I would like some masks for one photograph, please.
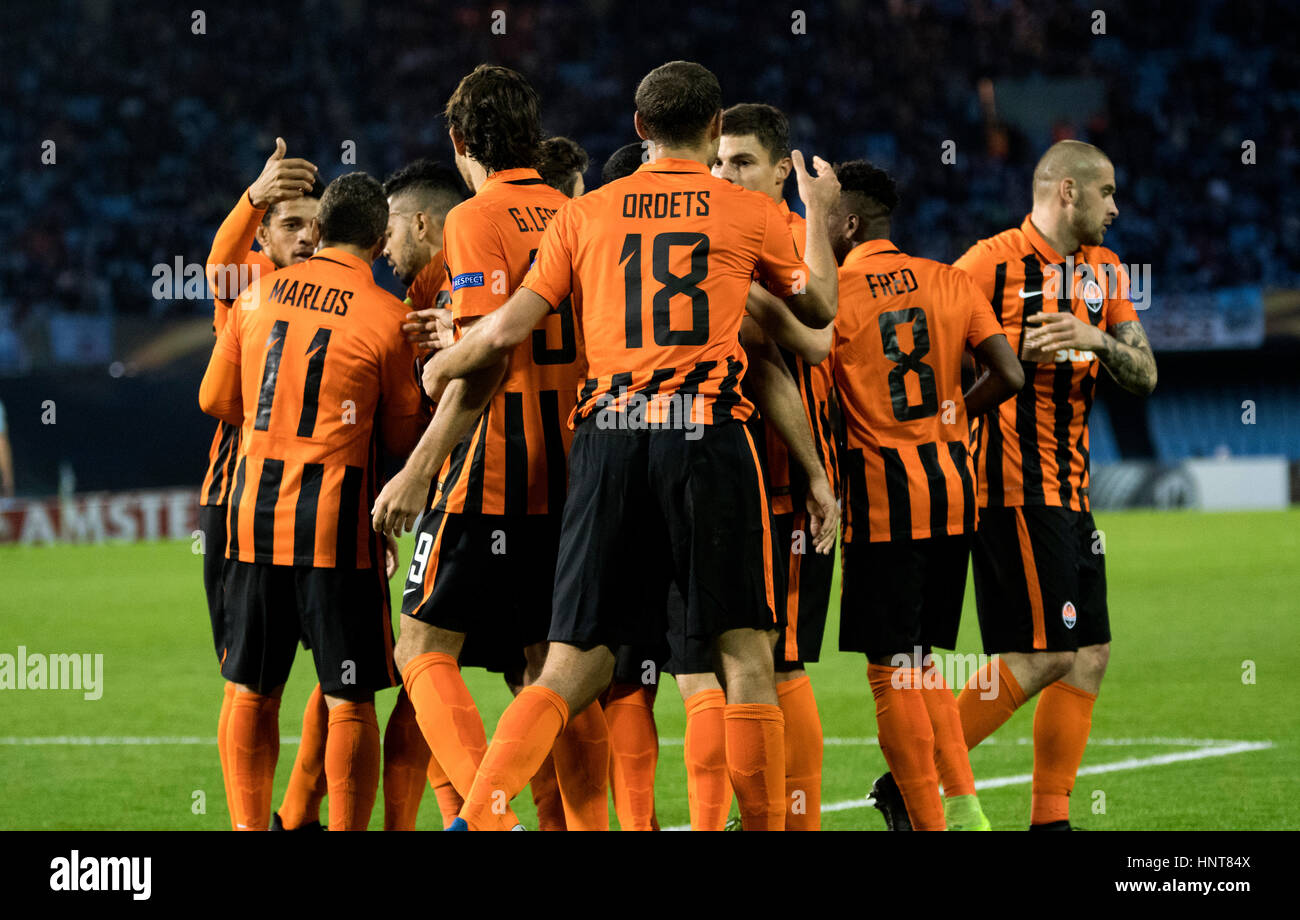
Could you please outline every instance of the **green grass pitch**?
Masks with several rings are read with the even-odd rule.
[[[1095,711],[1090,745],[1072,800],[1072,820],[1090,830],[1300,828],[1300,751],[1292,681],[1300,666],[1300,509],[1275,513],[1110,513],[1097,515],[1106,539],[1114,643],[1110,668]],[[214,740],[222,685],[211,648],[198,559],[187,541],[149,544],[0,549],[0,652],[95,653],[104,655],[103,698],[90,702],[74,691],[0,690],[0,829],[225,829],[229,826]],[[883,767],[863,659],[836,651],[836,617],[833,612],[821,662],[810,667],[825,729],[825,829],[884,829],[879,814],[860,802]],[[984,807],[996,829],[1020,829],[1028,822],[1031,749],[1032,702],[971,756]],[[681,743],[684,718],[676,687],[666,679],[655,710],[663,743],[657,776],[658,814],[663,827],[688,821]],[[310,658],[301,652],[281,708],[282,734],[297,738],[303,704],[314,682]],[[510,697],[499,676],[465,672],[490,733]],[[959,651],[979,651],[973,600],[968,595]],[[296,747],[284,743],[276,778],[275,805],[282,796]],[[418,825],[426,830],[440,827],[434,796],[426,790]],[[516,811],[527,825],[535,818],[527,791],[516,800]],[[382,723],[396,696],[391,690],[378,698]],[[382,802],[370,826],[381,826]]]

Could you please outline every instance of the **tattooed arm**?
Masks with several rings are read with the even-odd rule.
[[[1126,390],[1141,396],[1147,396],[1154,390],[1157,380],[1156,362],[1146,334],[1139,321],[1128,321],[1117,324],[1113,329],[1113,335],[1102,333],[1103,347],[1094,350],[1099,359],[1115,381]]]
[[[1113,327],[1113,336],[1068,313],[1039,313],[1026,318],[1025,322],[1034,327],[1025,333],[1023,344],[1026,360],[1051,361],[1058,350],[1071,348],[1092,350],[1115,381],[1126,390],[1141,396],[1149,395],[1155,388],[1157,377],[1155,360],[1145,332],[1138,321],[1121,322]]]

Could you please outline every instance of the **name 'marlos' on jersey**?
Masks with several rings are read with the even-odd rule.
[[[584,373],[577,342],[571,301],[565,296],[511,354],[509,373],[471,433],[453,449],[442,469],[433,507],[453,513],[516,514],[559,513],[567,491],[567,452],[573,434],[565,423],[575,403],[577,386]],[[444,256],[451,289],[451,306],[458,333],[468,321],[484,316],[502,306],[518,287],[532,263],[544,231],[570,199],[545,183],[534,169],[511,169],[494,172],[471,198],[449,211],[444,228]]]
[[[973,532],[977,522],[974,465],[967,449],[969,432],[961,383],[962,353],[1003,332],[986,300],[968,277],[950,266],[902,253],[886,239],[862,243],[849,253],[839,271],[839,301],[833,345],[835,380],[845,424],[845,454],[840,458],[844,503],[844,540],[884,541],[917,539]]]
[[[523,284],[556,306],[573,295],[579,336],[589,365],[569,424],[576,424],[604,406],[619,412],[644,399],[646,422],[671,421],[673,411],[689,411],[693,424],[711,424],[747,419],[754,409],[739,387],[747,366],[738,336],[750,284],[756,272],[776,297],[788,297],[807,275],[787,223],[771,198],[713,177],[701,162],[663,157],[572,202],[555,217],[542,240],[536,261]]]
[[[413,447],[428,420],[414,372],[415,352],[399,331],[407,307],[374,283],[371,267],[356,256],[327,247],[305,261],[262,278],[241,295],[214,350],[199,398],[206,408],[224,418],[242,417],[242,432],[229,500],[227,557],[233,560],[288,565],[368,568],[382,565],[382,549],[371,529],[369,513],[378,494],[379,448],[402,457]]]
[[[1088,511],[1089,459],[1088,423],[1099,366],[1094,352],[1060,349],[1048,363],[1025,362],[1021,345],[1025,318],[1039,312],[1069,312],[1103,330],[1139,319],[1128,295],[1128,275],[1115,254],[1103,246],[1083,246],[1068,262],[1048,244],[1027,216],[1020,226],[974,244],[954,265],[970,275],[996,311],[1012,348],[1021,356],[1027,384],[1015,398],[1002,403],[994,413],[979,420],[975,437],[980,505],[986,507],[1045,505]],[[1067,266],[1073,265],[1073,277],[1067,277]]]

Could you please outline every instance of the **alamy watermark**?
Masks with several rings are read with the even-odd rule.
[[[0,690],[75,690],[83,692],[84,699],[93,701],[101,699],[103,691],[103,654],[54,654],[28,653],[26,646],[19,645],[16,654],[0,653]]]
[[[891,666],[897,669],[890,680],[895,689],[960,689],[969,687],[978,690],[980,698],[987,700],[997,698],[999,691],[999,669],[993,656],[971,653],[966,654],[950,653],[923,655],[923,649],[917,645],[910,653],[898,653],[891,658]],[[919,679],[912,676],[918,672],[912,664],[920,660]],[[915,687],[917,679],[921,684]]]
[[[631,392],[625,387],[620,389],[618,396],[606,393],[597,399],[595,420],[597,427],[603,430],[682,430],[686,440],[694,441],[701,438],[706,423],[698,419],[705,411],[702,399],[694,394],[673,393],[668,395],[656,394],[649,396],[642,392]]]

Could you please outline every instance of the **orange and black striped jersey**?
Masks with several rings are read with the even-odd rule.
[[[873,240],[855,247],[846,258],[839,272],[839,303],[834,332],[835,380],[845,424],[845,452],[841,459],[841,478],[844,488],[844,540],[851,543],[855,536],[878,542],[970,533],[977,524],[974,466],[967,447],[970,435],[960,377],[963,353],[1002,331],[986,299],[968,277],[951,266],[902,253],[888,240]]]
[[[440,250],[418,274],[407,290],[406,302],[414,311],[432,308],[449,308],[451,301],[451,287],[443,254]]]
[[[251,249],[257,229],[266,211],[252,207],[246,190],[234,208],[219,227],[208,256],[205,271],[209,285],[215,293],[213,325],[214,333],[219,336],[226,323],[231,303],[242,291],[246,283],[274,272],[276,267],[265,254]],[[219,421],[209,450],[207,467],[200,491],[200,505],[225,505],[233,475],[239,439],[239,427]]]
[[[571,301],[565,296],[511,354],[509,372],[470,435],[453,449],[441,472],[433,507],[453,513],[512,514],[559,514],[567,491],[567,454],[572,435],[566,425],[584,369],[576,339]],[[472,198],[455,206],[445,217],[443,253],[451,288],[451,307],[459,336],[466,322],[489,314],[504,304],[519,286],[534,259],[545,229],[569,198],[546,184],[534,169],[510,169],[492,173]]]
[[[980,418],[975,435],[980,504],[983,508],[1046,505],[1088,511],[1089,457],[1088,422],[1100,363],[1092,351],[1060,350],[1052,362],[1023,363],[1027,383],[1018,396],[999,405],[995,418]],[[1012,348],[1020,355],[1024,318],[1040,312],[1070,312],[1102,330],[1139,319],[1128,297],[1128,275],[1115,254],[1103,246],[1084,246],[1068,260],[1053,250],[1027,217],[1019,227],[978,242],[954,264],[971,276],[997,313]]]
[[[320,567],[370,568],[377,560],[368,512],[377,496],[380,448],[403,457],[414,445],[429,420],[413,372],[416,353],[399,332],[407,307],[375,283],[369,264],[332,246],[301,263],[266,276],[242,294],[215,348],[199,395],[203,409],[227,422],[243,424],[229,501],[227,557],[235,561]]]
[[[798,355],[780,347],[781,353],[799,389],[819,459],[833,488],[838,489],[838,469],[831,418],[830,397],[833,387],[832,357],[828,357],[818,364],[812,365]],[[773,514],[786,514],[795,510],[796,489],[792,487],[792,474],[788,447],[773,427],[764,425],[765,468],[767,472],[769,491]],[[806,242],[806,220],[782,201],[778,207],[791,229],[798,255],[803,256]],[[801,469],[794,478],[800,482],[805,478]]]
[[[555,306],[573,295],[579,336],[589,366],[570,425],[603,407],[623,412],[632,396],[644,401],[647,423],[671,423],[674,404],[698,425],[748,419],[753,407],[739,389],[747,365],[738,337],[748,291],[755,272],[776,296],[787,298],[807,275],[786,222],[771,198],[713,177],[703,163],[664,157],[567,204],[551,222],[524,285]]]

